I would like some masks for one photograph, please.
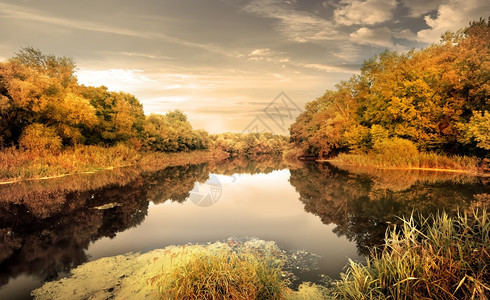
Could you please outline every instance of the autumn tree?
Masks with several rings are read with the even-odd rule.
[[[357,137],[347,132],[354,128],[358,128],[358,125],[353,117],[357,106],[352,93],[353,81],[346,82],[342,82],[336,86],[338,91],[327,90],[323,96],[305,105],[305,110],[290,127],[291,140],[304,150],[306,155],[316,155],[325,156],[342,151],[346,151],[363,137]],[[358,130],[357,133],[363,132]]]
[[[252,157],[263,154],[272,155],[277,155],[282,153],[287,143],[287,139],[285,136],[275,135],[269,132],[255,133],[237,133],[228,132],[224,133],[211,135],[212,144],[215,149],[228,153],[228,155],[233,157],[235,156]]]
[[[178,110],[169,112],[165,115],[157,114],[150,114],[144,121],[142,136],[143,145],[145,149],[157,151],[172,152],[207,149],[209,146],[209,138],[207,132],[200,130],[193,130],[192,126],[187,120],[187,116],[182,112]]]
[[[82,96],[90,100],[91,105],[94,107],[98,121],[96,126],[84,128],[84,133],[87,138],[87,142],[91,144],[109,145],[113,145],[117,143],[140,138],[143,130],[143,124],[145,118],[142,105],[137,98],[130,94],[121,92],[110,92],[105,86],[95,87],[88,87],[83,85],[79,87],[79,91]]]
[[[375,146],[381,142],[386,146],[390,143],[402,145],[413,143],[419,150],[472,155],[488,156],[487,141],[489,140],[486,119],[489,111],[490,47],[489,23],[484,20],[472,23],[465,29],[454,33],[446,32],[439,43],[422,50],[413,50],[404,54],[388,51],[379,54],[363,63],[360,74],[352,77],[350,81],[340,83],[335,91],[328,91],[321,97],[307,104],[304,111],[290,127],[291,141],[304,150],[305,155],[329,156],[340,151],[372,151]]]
[[[56,58],[51,55],[43,55],[37,50],[27,48],[20,51],[17,56],[6,62],[0,63],[0,127],[4,142],[17,144],[22,133],[29,124],[39,123],[53,129],[62,140],[64,144],[72,144],[84,142],[84,138],[81,132],[81,127],[93,127],[96,123],[95,110],[89,101],[76,92],[76,78],[74,74],[74,65],[70,58]]]
[[[51,54],[48,55],[43,53],[38,49],[31,47],[25,47],[18,51],[15,57],[11,58],[12,61],[36,70],[46,74],[52,78],[58,78],[63,86],[66,87],[77,84],[77,79],[75,75],[76,65],[73,59],[69,57],[57,57]]]

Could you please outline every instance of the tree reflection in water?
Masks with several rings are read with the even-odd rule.
[[[468,210],[471,206],[480,205],[487,205],[481,202],[488,198],[488,187],[482,178],[473,177],[455,173],[390,170],[380,170],[358,169],[342,170],[328,164],[307,163],[304,167],[291,170],[290,182],[297,190],[304,205],[305,211],[318,215],[324,224],[336,224],[334,231],[339,236],[343,235],[356,242],[360,254],[368,254],[370,247],[382,244],[388,224],[401,223],[398,217],[409,216],[413,213],[427,216],[443,210],[452,215],[457,214],[458,210]]]
[[[211,173],[229,174],[242,173],[266,173],[286,167],[273,157],[262,157],[253,162],[241,159],[234,159],[215,164],[204,164],[168,167],[155,172],[142,173],[130,168],[39,181],[27,181],[0,187],[0,287],[8,283],[10,278],[14,278],[21,274],[34,275],[44,281],[54,279],[69,271],[74,267],[89,260],[85,253],[90,243],[104,237],[113,237],[118,233],[140,224],[147,215],[149,201],[158,204],[168,201],[184,202],[188,197],[196,182],[205,182]]]
[[[74,267],[89,260],[86,253],[90,243],[105,237],[113,237],[118,233],[142,223],[148,213],[149,202],[159,204],[169,201],[182,203],[187,199],[196,182],[205,183],[210,173],[223,175],[268,173],[289,167],[291,175],[289,181],[297,190],[306,212],[318,215],[324,224],[336,224],[335,234],[346,236],[357,243],[358,251],[363,254],[367,254],[367,247],[381,244],[387,224],[398,222],[397,216],[407,216],[414,210],[425,215],[444,209],[453,215],[459,209],[466,209],[479,201],[489,201],[485,191],[486,186],[480,179],[456,175],[413,172],[374,172],[354,170],[345,171],[325,164],[286,164],[274,157],[262,156],[253,160],[236,159],[215,163],[169,167],[162,170],[147,173],[128,168],[41,181],[22,182],[0,187],[0,287],[8,283],[10,279],[23,274],[36,276],[42,281],[54,279],[70,271]]]

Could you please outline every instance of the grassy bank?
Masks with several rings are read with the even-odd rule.
[[[157,291],[161,299],[228,299],[313,300],[328,299],[331,295],[330,291],[322,286],[306,282],[301,284],[297,291],[289,289],[289,274],[283,267],[287,259],[274,242],[263,242],[265,246],[257,246],[257,242],[241,244],[227,244],[215,243],[207,246],[197,245],[168,248],[162,257],[164,262],[162,271],[147,281]]]
[[[188,164],[191,163],[200,163],[216,159],[216,154],[210,151],[199,151],[168,153],[158,152],[140,152],[122,145],[113,147],[85,146],[72,147],[56,153],[48,152],[42,153],[30,151],[24,151],[13,148],[3,149],[0,153],[0,182],[9,182],[30,179],[39,179],[91,172],[105,169],[109,169],[130,166],[138,167],[144,170],[156,170],[167,166]]]
[[[230,240],[226,243],[220,242],[204,245],[171,246],[141,254],[131,254],[102,258],[82,265],[72,270],[70,277],[47,283],[32,292],[34,299],[144,299],[238,299],[313,300],[320,300],[329,298],[329,291],[321,286],[309,283],[302,283],[296,291],[289,288],[289,276],[283,267],[288,258],[274,242],[252,239],[243,243]]]
[[[148,281],[155,288],[162,299],[225,299],[247,299],[284,299],[288,282],[283,279],[283,272],[281,268],[281,258],[267,253],[262,254],[252,249],[245,249],[238,252],[233,250],[230,246],[217,244],[212,246],[206,246],[196,245],[169,250],[160,258],[169,263],[162,265],[162,272],[152,277]]]
[[[399,229],[394,227],[387,235],[384,248],[379,252],[373,251],[371,256],[367,261],[367,266],[351,262],[347,272],[342,275],[342,280],[337,283],[337,296],[347,299],[487,299],[490,295],[490,270],[488,264],[490,260],[490,224],[486,209],[482,211],[473,211],[471,215],[462,214],[453,218],[443,214],[427,219],[421,218],[417,222],[413,217],[407,220],[403,220],[403,226]]]
[[[130,254],[104,258],[84,264],[72,270],[71,277],[47,283],[32,292],[35,299],[65,299],[76,295],[75,299],[120,299],[301,299],[305,300],[324,299],[423,299],[487,299],[490,295],[490,271],[489,266],[490,224],[487,211],[474,209],[469,215],[463,214],[456,217],[450,217],[443,213],[432,218],[411,218],[403,221],[401,228],[391,228],[387,233],[384,249],[373,251],[365,266],[351,261],[345,274],[328,288],[321,285],[305,282],[296,290],[290,289],[288,272],[285,267],[289,256],[274,243],[255,239],[243,243],[232,240],[204,245],[171,246],[142,254]]]
[[[403,153],[394,153],[390,154],[378,153],[356,154],[350,154],[342,153],[332,159],[318,161],[327,161],[337,166],[348,165],[363,167],[370,167],[382,169],[396,169],[435,170],[465,172],[476,173],[480,171],[479,166],[481,161],[479,158],[463,156],[449,156],[432,153],[418,153],[411,155],[403,155]]]

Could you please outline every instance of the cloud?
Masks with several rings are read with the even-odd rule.
[[[103,85],[112,91],[125,91],[133,93],[142,88],[155,81],[145,76],[143,70],[114,69],[110,69],[108,70],[79,70],[77,73],[78,81],[82,84],[90,86],[98,86]]]
[[[256,49],[250,52],[247,56],[247,57],[249,60],[260,61],[264,60],[268,61],[272,61],[278,54],[278,53],[273,51],[269,48],[265,48],[261,49]]]
[[[184,46],[202,49],[214,53],[230,57],[240,57],[241,54],[217,46],[212,44],[203,44],[177,38],[158,32],[154,32],[143,30],[136,30],[107,25],[103,23],[90,21],[84,21],[73,19],[68,19],[47,15],[41,11],[37,11],[20,6],[2,3],[0,3],[0,11],[2,16],[5,17],[33,22],[37,22],[79,30],[99,32],[143,39],[160,40]]]
[[[298,63],[297,66],[303,67],[316,70],[332,73],[341,73],[352,74],[358,71],[359,67],[360,66],[344,65],[346,66],[340,65],[340,66],[311,63]]]
[[[271,54],[272,53],[271,49],[267,48],[263,49],[256,49],[251,52],[248,56],[250,57],[261,56],[267,56]]]
[[[410,12],[409,16],[412,17],[419,17],[423,15],[437,10],[439,5],[448,3],[451,0],[402,0],[402,5],[408,8]]]
[[[392,33],[390,29],[386,27],[382,27],[371,29],[363,27],[350,34],[351,40],[359,44],[371,45],[373,46],[390,48],[394,46],[392,40]]]
[[[262,17],[275,20],[273,27],[279,33],[290,41],[301,43],[313,43],[324,47],[329,56],[346,61],[357,59],[361,53],[360,49],[349,40],[349,34],[339,30],[333,20],[327,20],[312,12],[299,9],[299,1],[261,0],[253,0],[243,8],[243,11]],[[325,7],[334,5],[333,0],[323,2]]]
[[[417,35],[418,40],[424,42],[431,43],[439,40],[442,34],[448,31],[455,31],[469,25],[469,22],[478,20],[482,17],[487,18],[490,11],[490,2],[487,0],[450,0],[448,3],[440,5],[437,10],[437,17],[425,16],[424,20],[430,28],[419,31]]]
[[[334,12],[334,19],[339,24],[350,26],[359,24],[372,25],[390,20],[393,18],[393,11],[396,7],[397,3],[396,0],[368,0],[364,1],[358,0],[341,0],[338,7]]]
[[[110,54],[115,54],[132,57],[139,57],[157,60],[171,60],[175,59],[175,58],[167,56],[158,55],[154,55],[145,53],[125,52],[106,52]]]
[[[292,79],[281,74],[275,73],[271,74],[281,82],[291,81],[290,80]]]
[[[72,19],[67,19],[44,15],[40,12],[25,8],[20,6],[2,3],[0,3],[0,10],[2,13],[3,17],[7,17],[15,19],[44,23],[59,26],[91,31],[95,31],[120,35],[143,38],[150,38],[154,36],[147,33],[126,29],[108,26],[103,24],[85,21],[80,21]]]
[[[413,41],[417,40],[417,35],[414,33],[409,29],[404,29],[402,30],[397,32],[395,31],[393,32],[393,36],[400,39],[404,39]]]
[[[286,63],[290,62],[290,58],[288,57],[284,57],[282,53],[275,51],[272,50],[268,48],[264,48],[262,49],[256,49],[251,52],[247,55],[248,60],[257,61],[264,61],[278,63]]]
[[[244,11],[257,15],[268,18],[276,19],[278,22],[275,26],[278,31],[283,35],[296,42],[304,42],[326,40],[334,40],[339,38],[338,33],[331,22],[317,16],[312,13],[296,10],[292,3],[288,1],[272,0],[252,0],[248,5],[244,7]]]

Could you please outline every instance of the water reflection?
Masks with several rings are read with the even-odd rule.
[[[369,247],[381,245],[388,223],[400,223],[398,216],[410,216],[413,212],[427,216],[443,210],[450,214],[456,214],[458,210],[469,210],[471,206],[480,205],[488,205],[488,187],[485,179],[454,173],[389,170],[351,169],[347,171],[325,164],[307,163],[304,168],[299,168],[291,171],[290,183],[296,188],[304,205],[305,210],[318,216],[324,224],[336,224],[334,231],[339,236],[343,235],[356,242],[359,253],[366,255]]]
[[[88,260],[84,251],[88,247],[89,243],[104,236],[113,237],[116,233],[140,224],[147,214],[148,204],[144,197],[141,180],[135,180],[123,186],[112,185],[93,190],[70,191],[61,191],[57,193],[52,205],[44,204],[49,202],[49,196],[43,193],[39,194],[47,198],[42,198],[38,195],[41,204],[35,205],[31,202],[10,203],[2,202],[0,206],[0,285],[6,284],[10,278],[22,274],[34,274],[44,279],[52,279],[57,277],[59,273],[67,272],[73,267]],[[108,203],[118,203],[110,209],[94,209]],[[42,219],[38,216],[42,212]]]
[[[90,243],[105,237],[112,238],[118,233],[140,224],[147,215],[149,201],[158,204],[168,201],[185,202],[196,182],[206,182],[210,172],[221,172],[225,174],[244,173],[265,173],[283,167],[277,159],[266,157],[259,161],[234,160],[215,165],[206,164],[169,167],[159,171],[143,174],[129,168],[59,178],[46,181],[27,181],[0,187],[0,287],[5,285],[12,279],[22,275],[34,275],[40,278],[40,282],[54,279],[67,272],[72,268],[88,260],[86,251]]]
[[[355,249],[351,252],[346,237],[357,245],[357,253],[366,254],[366,247],[381,243],[388,222],[397,222],[396,215],[409,215],[414,209],[428,215],[442,209],[452,213],[489,200],[488,187],[482,179],[445,173],[343,170],[324,164],[287,165],[276,158],[264,156],[253,161],[237,159],[214,164],[205,164],[170,167],[150,173],[142,173],[129,168],[42,181],[23,182],[0,187],[0,299],[3,285],[19,286],[21,278],[26,278],[26,285],[33,286],[33,276],[39,279],[38,284],[64,275],[74,267],[91,259],[106,255],[114,255],[130,251],[143,251],[165,246],[162,241],[169,243],[206,242],[234,236],[256,236],[293,249],[305,249],[325,257],[320,263],[323,272],[328,269],[331,276],[338,273],[346,263],[346,256],[356,257]],[[222,200],[211,208],[203,209],[186,200],[197,182],[205,183],[211,173],[230,176],[224,184]],[[29,291],[25,291],[15,298],[28,297]]]

